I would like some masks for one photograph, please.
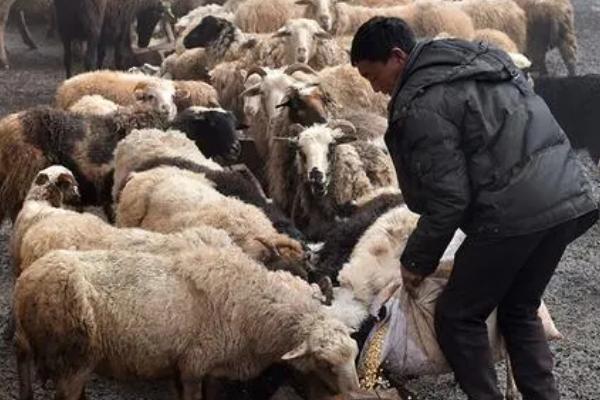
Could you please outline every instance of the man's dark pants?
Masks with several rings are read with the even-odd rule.
[[[473,400],[503,399],[502,395],[498,388],[496,375],[490,350],[485,320],[496,307],[498,308],[498,326],[505,339],[516,383],[525,400],[552,400],[560,398],[552,373],[553,360],[537,311],[544,291],[567,245],[591,226],[598,219],[598,211],[583,216],[541,232],[515,237],[488,239],[474,239],[467,237],[456,254],[454,269],[447,286],[437,303],[435,323],[439,343],[463,391]]]

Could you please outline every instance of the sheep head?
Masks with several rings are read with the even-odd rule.
[[[165,13],[165,7],[161,4],[155,4],[157,5],[152,5],[144,9],[139,13],[137,15],[137,21],[136,30],[138,38],[138,45],[140,48],[144,48],[148,46],[156,26]]]
[[[292,126],[290,130],[295,132],[302,130],[296,137],[286,138],[296,150],[297,156],[297,165],[298,173],[304,182],[308,184],[312,195],[320,199],[328,194],[331,178],[330,167],[334,162],[335,158],[336,146],[340,144],[347,143],[356,140],[354,126],[347,121],[343,120],[330,121],[329,125],[322,124],[313,126],[305,129],[297,125]]]
[[[225,19],[210,15],[203,18],[200,23],[187,34],[183,41],[184,46],[189,49],[200,47],[207,47],[214,43],[225,35],[229,34],[233,35],[236,29],[232,22]]]
[[[176,99],[179,94],[176,90],[172,82],[169,81],[156,79],[157,80],[151,80],[139,82],[134,89],[133,95],[137,103],[158,111],[166,113],[169,121],[173,120],[177,113]]]
[[[329,32],[332,30],[337,13],[336,8],[336,3],[341,0],[297,0],[295,4],[306,6],[305,17],[315,19],[320,24],[322,28]]]
[[[310,59],[314,56],[320,39],[330,39],[332,35],[325,31],[315,20],[300,18],[288,20],[285,25],[276,32],[273,36],[285,39],[286,60],[286,64],[303,63],[308,63]]]
[[[39,172],[36,176],[32,184],[28,194],[26,200],[48,201],[53,207],[60,207],[64,205],[75,205],[80,203],[80,196],[76,179],[70,170],[60,165],[54,165]]]
[[[178,114],[172,124],[173,128],[184,132],[189,139],[192,139],[203,155],[209,158],[213,158],[217,161],[222,163],[235,161],[241,152],[241,146],[238,135],[237,130],[243,128],[238,122],[232,112],[224,110],[218,107],[211,108],[195,106],[190,107]]]
[[[286,74],[284,70],[280,69],[256,68],[252,68],[248,73],[248,78],[255,74],[259,75],[263,78],[254,85],[249,87],[240,94],[245,98],[249,97],[260,96],[260,103],[268,119],[272,119],[278,114],[279,110],[277,106],[283,101],[289,88],[298,83],[296,79]]]
[[[359,384],[355,364],[355,359],[358,354],[358,346],[355,340],[350,337],[352,330],[335,318],[330,318],[320,315],[306,317],[304,329],[305,334],[302,342],[282,356],[282,360],[286,361],[300,371],[319,381],[331,394],[345,393],[357,389]]]

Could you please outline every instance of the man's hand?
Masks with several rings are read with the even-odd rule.
[[[401,273],[404,287],[407,292],[411,297],[416,298],[416,290],[423,281],[425,277],[410,271],[402,265],[401,268]]]

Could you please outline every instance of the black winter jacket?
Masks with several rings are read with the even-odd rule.
[[[421,42],[411,53],[403,74],[391,99],[389,111],[389,127],[385,139],[396,168],[400,186],[408,208],[422,215],[402,254],[401,263],[410,270],[425,275],[433,272],[456,229],[460,227],[468,236],[489,237],[517,236],[546,229],[587,213],[597,208],[591,192],[591,187],[566,137],[542,99],[534,93],[522,74],[514,65],[506,53],[486,45],[450,39]]]

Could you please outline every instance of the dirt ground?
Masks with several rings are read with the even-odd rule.
[[[585,235],[570,245],[549,287],[545,300],[558,327],[565,337],[562,341],[552,344],[556,362],[556,372],[562,396],[564,400],[600,399],[600,223]],[[33,105],[51,104],[56,86],[63,78],[61,46],[55,41],[46,41],[43,28],[34,29],[34,35],[40,46],[40,50],[32,51],[27,50],[14,30],[8,32],[7,39],[11,70],[0,72],[0,117]],[[572,0],[575,6],[579,45],[578,73],[600,73],[600,52],[598,30],[600,23],[600,0]],[[122,399],[126,400],[141,399],[157,400],[172,397],[168,382],[138,383],[120,383],[98,378],[88,385],[86,392],[89,399]],[[421,378],[410,383],[409,388],[414,391],[419,399],[436,400],[465,399],[450,375],[436,377]],[[12,346],[0,339],[0,400],[16,399],[17,394],[17,384]],[[11,286],[9,264],[6,247],[9,229],[5,225],[0,231],[0,330],[4,330],[4,320]],[[586,165],[595,186],[596,192],[600,195],[600,174],[585,154],[581,154],[582,162]],[[563,75],[566,71],[555,50],[549,57],[549,68],[552,73]],[[35,394],[37,399],[51,399],[51,392],[38,387]],[[590,134],[597,134],[598,127],[590,127]]]

